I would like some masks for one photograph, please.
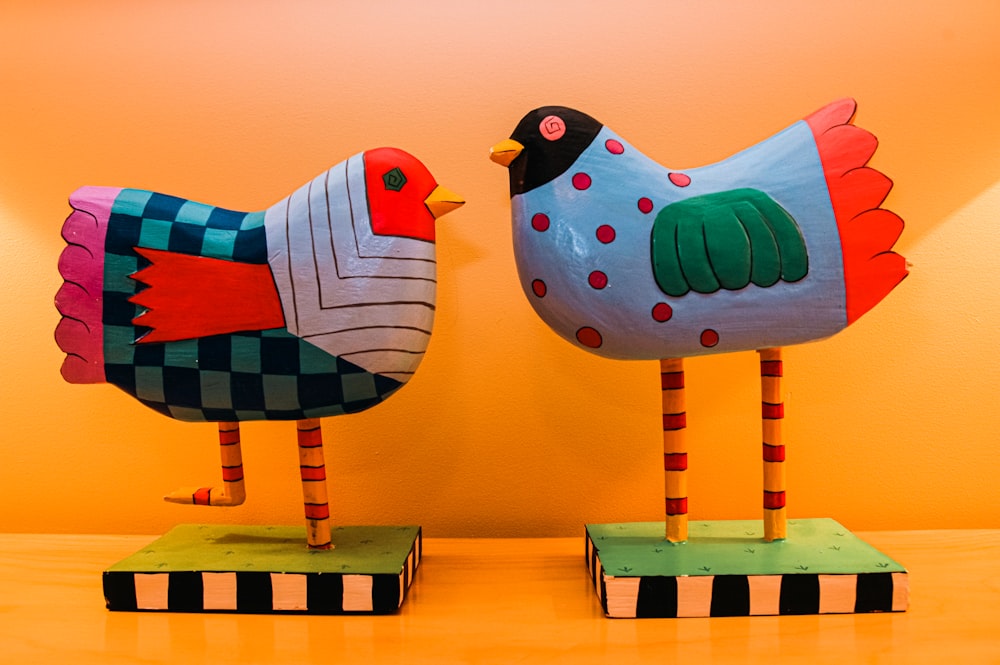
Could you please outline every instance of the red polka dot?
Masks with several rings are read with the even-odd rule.
[[[581,344],[590,348],[598,348],[602,345],[603,341],[601,334],[595,329],[591,327],[586,326],[580,328],[576,333],[576,338]]]
[[[691,182],[691,177],[683,173],[671,172],[668,176],[669,180],[675,185],[679,187],[684,187],[688,186]]]
[[[539,279],[536,279],[532,281],[531,287],[533,292],[537,297],[541,298],[545,296],[547,292],[547,286],[543,280]]]
[[[606,149],[613,154],[622,154],[624,151],[624,146],[618,141],[614,139],[608,139],[605,144]]]
[[[532,217],[531,224],[532,228],[540,232],[546,231],[550,225],[550,221],[547,215],[541,213],[537,213]]]
[[[613,242],[616,237],[616,233],[613,227],[605,224],[599,227],[596,232],[597,239],[602,243],[607,244]]]
[[[701,333],[700,340],[701,345],[708,348],[716,346],[719,342],[719,335],[717,331],[710,329],[706,329]]]
[[[651,313],[654,320],[658,322],[665,322],[671,319],[673,312],[669,304],[663,302],[659,302],[653,307]]]
[[[646,197],[643,197],[638,200],[638,209],[644,214],[650,213],[653,209],[653,204],[652,200]]]
[[[572,182],[574,187],[579,190],[587,190],[591,185],[592,181],[590,176],[585,173],[578,173],[572,176]]]
[[[608,282],[608,278],[606,274],[600,271],[592,271],[588,277],[588,281],[591,287],[595,289],[602,289],[606,287]]]

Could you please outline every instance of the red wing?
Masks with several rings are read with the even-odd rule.
[[[236,332],[277,328],[285,325],[279,297],[268,264],[250,264],[144,248],[135,248],[136,252],[150,261],[151,265],[133,273],[132,278],[149,286],[129,300],[147,310],[134,319],[133,323],[153,329],[137,343],[168,342]]]

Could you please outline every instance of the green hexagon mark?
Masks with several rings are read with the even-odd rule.
[[[386,190],[398,192],[403,188],[407,181],[405,176],[399,167],[396,167],[385,173],[382,177],[384,184]]]

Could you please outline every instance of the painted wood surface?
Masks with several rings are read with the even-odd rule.
[[[688,539],[687,518],[688,511],[687,480],[688,451],[686,436],[686,415],[683,359],[666,359],[661,362],[661,381],[663,416],[663,436],[666,536],[667,540],[674,542],[682,542]]]
[[[336,528],[339,550],[320,557],[301,547],[302,529],[293,527],[190,525],[180,525],[152,543],[103,571],[103,589],[107,608],[113,611],[329,614],[387,614],[399,610],[412,584],[421,560],[422,534],[418,526],[357,526]]]
[[[833,519],[791,520],[789,541],[768,540],[757,520],[698,521],[690,524],[691,538],[685,543],[664,543],[659,523],[587,524],[586,559],[594,588],[606,614],[613,618],[673,618],[883,612],[905,612],[909,603],[909,576],[904,566],[860,539]]]
[[[563,665],[673,661],[727,663],[764,662],[779,653],[783,662],[864,663],[875,654],[897,662],[991,662],[1000,649],[996,626],[1000,620],[996,582],[1000,577],[1000,530],[858,531],[860,538],[908,566],[914,603],[906,613],[709,619],[608,621],[597,599],[583,557],[584,538],[528,539],[426,538],[414,586],[398,616],[297,617],[209,614],[143,614],[107,612],[102,603],[101,570],[154,540],[153,536],[0,535],[0,602],[6,609],[0,628],[0,653],[23,662],[70,662],[82,665],[136,662],[159,663],[191,662],[320,663],[340,662],[399,663],[426,658],[443,664],[524,662]]]
[[[458,195],[439,185],[421,161],[397,148],[377,148],[356,155],[332,167],[263,212],[244,213],[144,190],[83,186],[69,197],[73,209],[61,231],[67,244],[57,265],[64,281],[54,300],[61,315],[54,337],[66,356],[60,371],[69,383],[111,383],[161,414],[180,420],[220,422],[223,487],[179,488],[165,497],[169,502],[211,506],[238,506],[246,499],[238,422],[252,420],[296,420],[309,547],[331,549],[330,530],[320,417],[360,412],[383,402],[411,378],[424,356],[432,330],[436,303],[435,219],[465,204]]]
[[[69,197],[73,210],[62,228],[67,245],[58,263],[64,282],[55,299],[62,317],[55,338],[66,355],[61,373],[71,383],[109,382],[146,405],[175,419],[195,421],[295,420],[357,412],[379,403],[405,384],[420,365],[432,330],[436,299],[435,219],[465,202],[436,183],[427,168],[411,155],[395,148],[381,148],[356,155],[334,166],[263,212],[243,213],[144,190],[84,186]]]
[[[784,423],[785,412],[782,380],[784,369],[782,349],[760,349],[762,432],[764,540],[768,542],[785,538],[787,533],[786,484]]]
[[[891,250],[904,225],[899,217],[881,206],[893,183],[866,164],[878,144],[872,134],[851,124],[857,104],[844,98],[719,163],[695,168],[665,167],[588,114],[563,106],[542,107],[526,114],[509,138],[495,145],[490,156],[509,171],[514,251],[522,288],[537,313],[555,332],[574,345],[607,358],[660,359],[785,346],[828,337],[842,330],[888,294],[908,274],[905,259]]]
[[[562,106],[541,107],[525,114],[510,136],[492,147],[490,159],[508,169],[514,251],[521,285],[535,312],[560,336],[583,350],[614,359],[659,359],[662,378],[666,537],[671,542],[685,541],[688,531],[686,418],[682,357],[750,350],[760,351],[764,456],[764,540],[771,541],[786,537],[785,447],[780,433],[784,416],[781,347],[826,338],[844,329],[885,297],[909,273],[905,259],[891,250],[904,227],[899,216],[881,206],[893,182],[866,164],[878,146],[874,135],[852,124],[856,102],[844,98],[721,162],[697,168],[669,168],[650,158],[590,115]]]

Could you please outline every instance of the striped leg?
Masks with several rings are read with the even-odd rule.
[[[763,454],[763,476],[764,540],[769,541],[786,538],[786,508],[785,449],[782,430],[784,408],[781,383],[783,374],[782,352],[780,348],[759,350],[761,369]]]
[[[310,549],[332,549],[330,521],[321,425],[319,419],[304,419],[297,422],[297,431],[300,471],[302,482],[308,545]]]
[[[683,359],[661,359],[661,379],[666,519],[666,540],[673,542],[684,542],[688,538],[687,481],[686,473],[687,469],[686,418]]]
[[[222,468],[223,488],[204,487],[200,488],[181,488],[164,497],[166,501],[174,503],[217,506],[237,506],[243,504],[246,497],[241,450],[239,422],[220,422],[218,425]]]

